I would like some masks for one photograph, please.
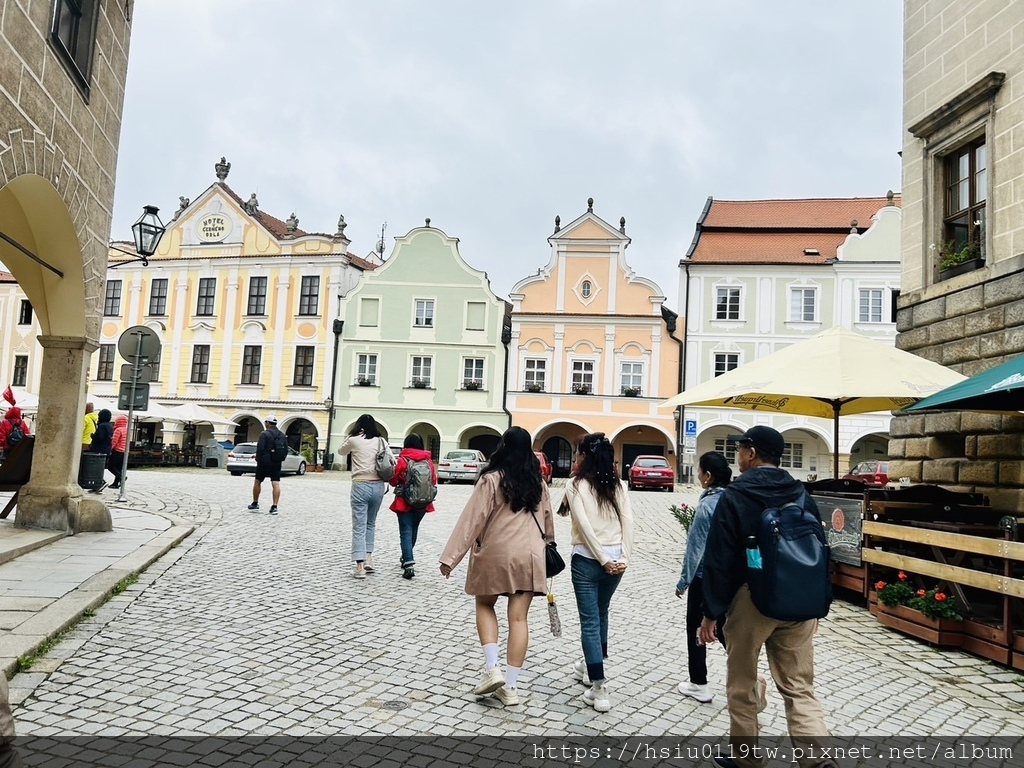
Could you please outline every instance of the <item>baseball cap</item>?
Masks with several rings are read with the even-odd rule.
[[[277,418],[276,416],[272,414],[265,419],[265,423],[273,424],[277,424],[278,422]]]
[[[760,425],[749,428],[743,435],[731,435],[726,438],[728,442],[741,443],[749,443],[761,453],[776,458],[780,458],[785,451],[785,442],[781,433],[771,427]]]

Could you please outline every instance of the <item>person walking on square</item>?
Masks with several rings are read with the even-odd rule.
[[[82,443],[82,452],[88,452],[91,445],[93,435],[96,431],[98,420],[98,414],[94,411],[94,402],[87,402],[83,420]]]
[[[277,515],[281,492],[280,485],[282,463],[287,453],[287,438],[277,427],[278,422],[276,416],[270,415],[265,421],[265,429],[258,439],[256,451],[256,469],[252,495],[253,501],[248,507],[249,512],[258,512],[263,480],[270,478],[272,491],[272,504],[269,510],[269,515]]]
[[[697,479],[704,490],[700,496],[688,534],[684,562],[680,578],[675,588],[675,595],[680,598],[687,593],[685,627],[687,641],[688,681],[680,682],[678,686],[679,692],[702,703],[709,703],[714,698],[709,688],[705,645],[698,643],[698,633],[703,617],[703,562],[706,542],[715,510],[722,492],[731,480],[732,471],[725,457],[718,452],[707,452],[698,459]],[[718,638],[722,641],[722,635],[719,627]]]
[[[577,449],[578,459],[572,478],[567,482],[565,493],[572,524],[571,576],[579,615],[584,659],[574,665],[573,674],[580,681],[590,681],[591,687],[583,696],[584,701],[600,713],[611,710],[611,701],[607,690],[604,663],[608,656],[609,609],[611,600],[629,563],[633,544],[633,517],[629,499],[614,470],[614,449],[604,433],[590,433],[581,438]]]
[[[124,454],[127,448],[128,416],[120,413],[114,420],[114,425],[110,455],[107,462],[107,468],[115,478],[110,487],[115,489],[120,487],[122,483],[122,473]]]
[[[401,564],[404,579],[412,579],[415,575],[415,561],[414,552],[419,526],[426,513],[435,511],[433,502],[429,502],[424,506],[413,506],[401,492],[411,481],[409,469],[411,462],[425,462],[429,471],[432,488],[436,490],[437,480],[437,472],[429,451],[424,450],[421,436],[411,433],[404,440],[403,449],[399,455],[394,476],[388,482],[396,488],[395,497],[389,508],[397,514],[401,549]]]
[[[365,579],[366,575],[375,571],[372,557],[375,543],[375,526],[378,513],[388,486],[377,473],[376,458],[381,449],[391,450],[380,434],[375,419],[370,414],[364,414],[359,417],[345,441],[336,451],[340,456],[351,455],[352,475],[350,501],[352,520],[352,558],[354,562],[353,576],[358,579]]]
[[[554,541],[554,523],[547,486],[541,475],[540,464],[533,452],[531,435],[522,427],[510,427],[503,435],[486,468],[481,474],[440,558],[440,570],[445,579],[469,552],[469,562],[464,591],[475,598],[476,626],[485,661],[483,676],[472,692],[480,697],[491,693],[506,706],[520,704],[517,685],[529,645],[528,612],[534,596],[546,594],[546,542],[538,528],[542,529],[548,541]],[[495,608],[498,596],[507,596],[508,634],[506,674],[498,666],[498,624]]]
[[[109,457],[112,448],[113,428],[111,421],[111,412],[107,409],[101,409],[98,414],[96,429],[92,436],[89,452],[94,453],[102,454]],[[94,489],[89,492],[96,493],[101,493],[107,486],[105,479],[98,488]]]
[[[713,761],[722,768],[760,768],[764,761],[752,755],[751,748],[757,746],[759,731],[758,717],[757,664],[761,648],[765,646],[772,676],[784,701],[788,730],[795,747],[804,749],[799,768],[835,768],[832,759],[821,757],[821,748],[828,733],[821,706],[814,694],[814,650],[812,640],[817,628],[817,620],[783,621],[764,616],[754,605],[747,579],[747,541],[758,528],[763,510],[792,502],[801,503],[805,511],[820,520],[816,504],[800,482],[778,466],[786,445],[783,436],[773,428],[758,424],[739,436],[730,436],[728,441],[737,443],[736,455],[741,475],[721,492],[708,534],[703,567],[704,614],[698,639],[706,645],[717,641],[717,624],[724,619],[723,629],[727,659],[726,695],[730,721],[730,744],[736,757],[716,756]]]

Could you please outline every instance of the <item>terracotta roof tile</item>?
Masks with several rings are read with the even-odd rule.
[[[689,261],[693,263],[769,263],[824,264],[836,258],[838,247],[844,243],[849,233],[849,224],[845,233],[820,232],[795,233],[785,232],[702,232],[699,242]],[[807,254],[804,249],[816,249],[819,254]]]
[[[294,232],[288,232],[286,223],[260,209],[258,215],[254,218],[259,222],[278,239],[292,239],[307,236],[309,233],[297,228]],[[219,187],[242,207],[246,203],[227,185],[219,181],[214,184]]]
[[[703,229],[720,228],[816,229],[823,228],[849,228],[852,220],[857,220],[860,228],[869,227],[873,215],[889,203],[885,197],[867,198],[832,198],[753,200],[743,201],[713,200],[707,216],[703,223]],[[901,205],[901,197],[896,195],[893,202],[897,206]]]
[[[4,271],[0,271],[0,283],[8,283],[17,282],[12,274]]]

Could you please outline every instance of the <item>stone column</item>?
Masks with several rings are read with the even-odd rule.
[[[15,521],[17,526],[51,529],[73,534],[83,531],[111,531],[112,523],[109,511],[98,496],[91,498],[84,497],[77,481],[81,450],[81,436],[85,402],[85,384],[90,355],[99,346],[93,341],[81,337],[39,336],[38,340],[43,349],[40,399],[30,481],[21,491]]]

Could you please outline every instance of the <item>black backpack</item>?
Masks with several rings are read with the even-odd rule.
[[[762,513],[755,534],[747,537],[747,576],[754,605],[765,616],[782,621],[804,621],[827,616],[832,599],[831,579],[829,569],[830,551],[820,518],[803,507],[805,493],[797,501],[766,509]]]
[[[26,436],[19,421],[18,423],[12,423],[12,427],[7,439],[8,445],[13,448],[17,444]]]
[[[287,439],[283,432],[278,430],[274,436],[274,441],[272,449],[272,457],[275,462],[280,463],[284,461],[288,455],[288,444]]]
[[[423,510],[435,500],[437,493],[437,489],[433,482],[433,477],[430,460],[425,459],[415,460],[407,459],[407,469],[405,481],[400,490],[400,494],[413,510]]]

